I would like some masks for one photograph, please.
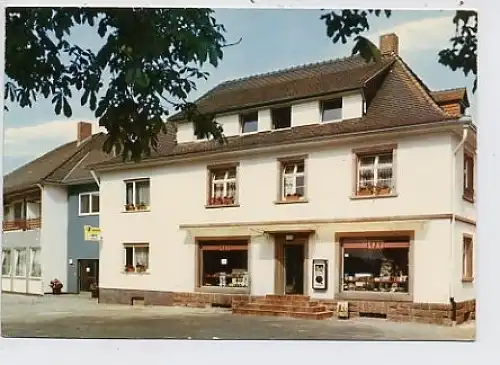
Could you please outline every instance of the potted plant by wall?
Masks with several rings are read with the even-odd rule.
[[[132,265],[125,265],[125,272],[134,272],[135,270],[134,266]]]
[[[234,200],[233,197],[229,196],[225,196],[223,199],[223,204],[226,205],[230,205],[234,204]]]
[[[146,266],[142,264],[137,264],[136,267],[136,272],[140,273],[144,273],[146,270]]]
[[[134,204],[128,203],[130,204],[126,204],[125,206],[125,210],[127,211],[131,211],[135,210],[135,208]]]
[[[61,289],[62,291],[63,286],[62,282],[61,282],[56,278],[50,282],[50,286],[52,289],[52,293],[53,295],[57,295],[61,294]]]

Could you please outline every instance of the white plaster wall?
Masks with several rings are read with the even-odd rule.
[[[334,232],[324,232],[320,230],[316,234],[312,235],[310,239],[309,256],[306,261],[306,269],[307,271],[305,276],[307,280],[306,284],[307,294],[314,298],[321,299],[332,299],[339,290],[339,259],[337,254],[336,245],[334,241]],[[327,290],[314,290],[312,287],[312,259],[328,259],[327,278]]]
[[[39,295],[44,294],[43,281],[40,279],[29,279],[28,282],[28,293],[31,294],[37,294]]]
[[[193,127],[191,123],[177,123],[177,135],[176,135],[178,144],[179,143],[191,142],[195,141],[194,132],[194,131]]]
[[[67,245],[68,201],[67,192],[65,187],[46,185],[42,191],[42,220],[41,225],[40,240],[42,248],[41,253],[41,261],[44,293],[51,290],[49,286],[51,280],[57,278],[62,281],[67,277]],[[63,283],[63,292],[67,291],[67,283]]]
[[[342,119],[346,119],[357,118],[362,117],[363,113],[364,103],[364,99],[362,93],[357,93],[348,95],[342,97]]]
[[[316,124],[320,122],[320,105],[319,101],[314,101],[312,102],[308,102],[296,104],[292,105],[292,116],[291,123],[292,127],[300,126],[305,125]]]
[[[427,222],[423,230],[416,232],[415,238],[413,244],[413,296],[414,302],[423,303],[449,303],[450,289],[449,283],[451,278],[452,268],[450,264],[450,221],[446,219]]]
[[[11,290],[12,292],[21,293],[26,293],[27,287],[27,283],[26,279],[22,278],[13,278],[12,281],[12,286]]]
[[[474,279],[475,277],[476,269],[478,261],[477,260],[477,242],[475,238],[475,226],[461,222],[456,222],[455,226],[454,253],[453,264],[454,262],[454,269],[452,282],[454,287],[454,293],[455,301],[459,302],[469,300],[475,298],[475,287],[474,282],[462,282],[462,272],[463,238],[463,233],[473,235],[473,244],[474,252],[473,257],[474,261],[473,265]]]
[[[1,280],[2,287],[1,288],[2,291],[12,291],[12,284],[11,286],[12,279],[9,277],[4,276]]]
[[[310,151],[307,163],[307,191],[310,203],[300,204],[276,205],[278,166],[276,156],[250,155],[239,161],[239,207],[206,210],[206,163],[194,163],[123,172],[106,173],[101,176],[101,210],[100,217],[103,236],[100,257],[100,285],[109,288],[135,288],[150,290],[193,291],[195,281],[195,244],[186,232],[179,229],[180,224],[279,221],[290,221],[304,219],[336,219],[384,216],[441,214],[450,212],[451,201],[449,192],[451,140],[449,134],[408,138],[398,141],[397,160],[397,182],[398,196],[391,198],[351,200],[352,186],[352,148],[361,146],[348,146]],[[430,223],[425,236],[418,235],[415,244],[416,275],[423,280],[415,284],[415,301],[437,301],[448,300],[447,280],[443,278],[448,249],[446,221]],[[259,294],[272,293],[274,286],[274,244],[254,237],[249,251],[252,293]],[[124,213],[125,194],[124,179],[141,178],[151,176],[151,212]],[[123,274],[123,243],[150,243],[150,273],[145,275]],[[331,257],[334,263],[333,236],[316,237],[309,257]],[[314,294],[320,297],[331,297],[338,280],[336,266],[329,266],[329,288],[327,292]],[[307,269],[310,274],[311,264],[309,259]],[[432,188],[427,188],[430,181]],[[384,143],[395,141],[378,141]]]

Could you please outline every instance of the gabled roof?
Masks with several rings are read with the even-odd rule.
[[[447,103],[458,102],[462,102],[466,108],[470,106],[467,94],[466,88],[456,88],[452,89],[433,91],[431,94],[434,99],[439,105]]]
[[[91,136],[90,138],[79,145],[74,141],[65,144],[24,165],[10,173],[4,176],[4,194],[10,194],[35,188],[40,184],[47,182],[64,184],[74,182],[76,179],[82,182],[92,182],[93,180],[89,170],[85,170],[86,164],[105,161],[111,157],[106,155],[102,152],[102,148],[106,135],[102,133],[98,133]]]
[[[367,81],[394,61],[393,56],[385,57],[379,62],[367,62],[357,55],[344,58],[315,63],[234,80],[221,83],[209,91],[195,102],[202,113],[220,113],[245,108],[249,108],[326,94],[363,88]],[[182,113],[178,113],[169,118],[170,121],[180,121],[184,118]]]
[[[337,62],[349,62],[348,74],[355,75],[364,74],[363,83],[365,94],[370,96],[367,100],[366,114],[359,118],[338,122],[306,125],[280,130],[266,131],[249,135],[229,136],[226,144],[221,145],[214,141],[203,141],[176,143],[172,133],[160,136],[160,144],[158,152],[152,156],[143,160],[144,163],[155,160],[196,156],[209,153],[248,150],[263,147],[310,140],[320,137],[337,136],[350,133],[376,131],[392,128],[413,126],[456,119],[447,114],[434,100],[429,89],[425,85],[411,70],[399,56],[393,56],[375,64],[356,63],[362,72],[352,66],[352,57]],[[200,101],[213,100],[225,95],[232,100],[239,100],[243,97],[230,96],[229,91],[237,95],[241,92],[254,93],[254,87],[260,90],[264,90],[270,79],[277,79],[286,84],[292,77],[279,73],[280,77],[263,76],[264,80],[250,78],[251,82],[243,81],[217,87],[212,90],[225,90],[208,96]],[[138,165],[132,162],[123,163],[119,157],[102,163],[92,165],[91,168],[98,169],[110,167],[131,166]],[[280,86],[282,94],[273,90],[275,99],[283,99],[289,96],[287,89]],[[354,76],[354,82],[350,84],[346,81],[342,85],[347,88],[360,84],[360,79]],[[331,81],[336,77],[326,73],[321,75],[321,79]],[[307,86],[307,90],[318,90],[317,83],[312,86]],[[304,91],[299,92],[295,89],[296,95],[311,96]],[[317,75],[317,66],[313,66],[314,71],[309,74]],[[308,75],[307,70],[301,69],[300,74]],[[340,90],[335,86],[329,86],[329,90]],[[250,88],[244,89],[243,82]],[[347,81],[347,74],[341,77]],[[317,79],[320,85],[326,85]],[[370,73],[365,72],[368,66]]]

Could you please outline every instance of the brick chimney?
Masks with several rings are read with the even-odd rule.
[[[389,33],[391,34],[385,34],[380,36],[380,40],[379,49],[382,55],[398,55],[399,53],[399,40],[398,36],[394,33]]]
[[[91,123],[80,121],[82,122],[78,122],[77,129],[77,142],[78,146],[80,144],[87,139],[92,135],[92,125]]]

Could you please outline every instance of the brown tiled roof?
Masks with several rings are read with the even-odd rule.
[[[434,99],[438,104],[461,101],[464,102],[466,107],[470,107],[468,99],[466,88],[456,88],[452,89],[433,91],[431,94]]]
[[[389,67],[370,79],[366,86],[366,90],[372,90],[373,95],[367,107],[366,113],[363,117],[334,123],[316,124],[293,127],[289,129],[268,131],[247,135],[227,137],[227,144],[221,145],[214,141],[190,142],[174,144],[171,136],[162,136],[159,151],[153,157],[144,160],[200,155],[208,153],[243,150],[302,141],[322,137],[335,136],[349,133],[373,131],[396,127],[412,126],[454,119],[449,116],[437,105],[420,79],[415,78],[408,66],[399,57]],[[107,162],[94,165],[93,168],[115,165],[119,166],[125,164],[119,159],[114,159]],[[133,162],[127,162],[126,165],[133,165]]]
[[[56,183],[63,183],[63,179],[69,174],[67,180],[78,178],[87,177],[87,181],[92,181],[89,171],[84,169],[86,164],[81,163],[82,158],[89,153],[93,156],[100,153],[100,158],[93,158],[87,161],[94,163],[104,161],[109,158],[101,152],[105,135],[101,133],[94,135],[87,141],[78,146],[76,140],[65,144],[47,153],[4,176],[4,194],[9,194],[33,188],[45,181]]]
[[[394,61],[394,57],[386,57],[378,63],[372,62],[368,63],[359,56],[350,56],[350,57],[306,65],[221,83],[196,101],[200,111],[207,113],[218,113],[298,99],[359,88],[363,88],[368,80]],[[181,112],[168,119],[172,121],[179,121],[184,118]]]

